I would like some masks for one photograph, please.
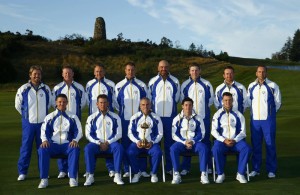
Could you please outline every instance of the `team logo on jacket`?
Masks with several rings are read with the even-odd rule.
[[[262,94],[265,94],[265,91],[262,91]]]
[[[203,93],[203,90],[201,89],[200,88],[199,93]]]
[[[75,96],[75,93],[71,93],[71,96]]]
[[[108,122],[105,123],[108,125],[110,125],[112,123],[108,121]]]
[[[43,97],[43,94],[41,92],[40,97]]]
[[[190,124],[190,128],[191,126],[193,129],[194,125],[195,124]]]
[[[106,94],[106,90],[104,88],[102,91],[102,94]]]
[[[138,91],[134,91],[134,94],[137,95],[138,93]]]
[[[234,123],[235,122],[234,119],[231,119],[231,123]]]
[[[166,89],[168,90],[171,90],[171,87],[169,86],[168,85]]]

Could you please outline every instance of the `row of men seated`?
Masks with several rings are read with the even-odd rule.
[[[94,184],[94,175],[96,164],[96,160],[95,155],[102,153],[113,154],[114,169],[115,173],[113,181],[119,185],[124,185],[120,174],[123,155],[128,155],[134,176],[131,183],[137,183],[141,175],[137,156],[141,153],[148,153],[151,157],[151,182],[155,183],[158,181],[157,174],[158,167],[161,160],[162,152],[159,144],[163,136],[162,123],[160,117],[151,111],[151,101],[147,98],[142,98],[140,102],[140,111],[131,117],[128,129],[128,136],[132,142],[126,152],[118,141],[122,136],[121,121],[118,115],[108,110],[108,97],[105,95],[98,95],[97,102],[98,111],[89,116],[86,123],[85,134],[90,143],[85,146],[84,150],[86,169],[86,180],[84,185],[87,186]],[[56,110],[47,115],[41,128],[41,134],[42,144],[38,150],[39,156],[39,164],[41,181],[38,188],[46,188],[48,184],[49,163],[51,156],[61,154],[68,156],[68,171],[70,179],[69,183],[71,187],[79,185],[76,180],[78,168],[78,163],[80,150],[78,143],[82,135],[82,131],[80,122],[77,116],[66,111],[68,100],[66,94],[59,94],[56,98]],[[241,112],[232,110],[232,95],[229,93],[223,93],[223,99],[224,107],[217,111],[214,117],[212,125],[212,134],[216,139],[215,143],[212,149],[213,154],[216,160],[216,164],[218,177],[215,183],[222,183],[225,178],[224,173],[224,167],[225,163],[224,152],[231,150],[239,152],[239,163],[238,167],[237,180],[244,184],[248,181],[244,178],[246,164],[250,154],[250,148],[243,139],[246,137],[245,130],[245,120]],[[180,167],[179,156],[181,152],[190,151],[197,153],[199,156],[199,164],[201,175],[200,183],[209,184],[207,173],[208,154],[210,150],[205,144],[201,142],[205,134],[204,122],[198,115],[193,112],[193,100],[187,97],[182,102],[182,111],[174,118],[172,126],[172,136],[175,143],[171,146],[170,151],[174,172],[172,184],[178,184],[182,181],[179,172]]]

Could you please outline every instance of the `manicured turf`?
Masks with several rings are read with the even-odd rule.
[[[213,183],[211,175],[210,178],[211,184],[207,185],[203,185],[199,182],[198,159],[193,158],[192,171],[188,176],[183,177],[183,182],[179,185],[171,185],[171,176],[167,176],[166,184],[161,181],[161,175],[159,172],[159,183],[155,184],[151,184],[149,179],[143,179],[139,184],[129,184],[127,179],[123,179],[126,182],[124,186],[117,186],[108,175],[102,159],[98,160],[95,176],[95,184],[90,187],[83,187],[84,178],[80,177],[78,188],[69,188],[67,179],[60,180],[56,178],[58,173],[55,160],[51,160],[51,166],[49,184],[47,189],[37,189],[40,180],[37,168],[37,162],[35,149],[33,150],[31,163],[27,180],[22,182],[17,182],[17,162],[19,155],[19,150],[21,139],[21,122],[20,117],[14,107],[14,101],[15,91],[8,91],[2,90],[0,93],[0,154],[0,194],[47,194],[51,193],[62,194],[70,193],[75,194],[218,194],[300,194],[300,188],[300,105],[299,101],[300,95],[300,72],[285,71],[277,70],[269,70],[270,79],[275,81],[280,86],[283,102],[282,107],[278,114],[277,142],[278,158],[278,171],[276,179],[267,179],[264,164],[260,176],[251,180],[248,184],[240,184],[235,180],[236,168],[236,161],[234,157],[228,157],[225,173],[226,177],[225,183],[217,185]],[[236,67],[237,80],[242,83],[247,87],[250,81],[254,80],[255,68]],[[206,75],[206,77],[213,85],[214,89],[222,81],[221,74],[222,70],[221,68],[211,75]],[[81,149],[80,164],[80,176],[85,172],[85,167],[83,157],[83,148],[86,143],[85,137],[80,142]],[[248,143],[250,138],[249,127],[249,110],[245,115],[247,123]],[[85,124],[87,110],[85,108],[82,124]]]

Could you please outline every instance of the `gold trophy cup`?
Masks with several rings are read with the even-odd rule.
[[[149,127],[149,124],[146,123],[146,120],[143,124],[142,123],[140,127],[143,129],[143,137],[141,141],[142,143],[141,144],[142,148],[146,148],[148,146],[148,142],[145,137],[146,131]]]

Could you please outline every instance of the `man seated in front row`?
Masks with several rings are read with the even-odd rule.
[[[46,188],[48,185],[48,177],[50,161],[51,156],[56,155],[64,155],[68,156],[68,171],[70,179],[69,182],[70,187],[79,186],[76,180],[78,172],[78,165],[80,150],[78,142],[82,136],[82,129],[81,124],[77,116],[73,114],[66,110],[68,102],[67,96],[64,94],[60,94],[56,96],[56,110],[46,116],[43,123],[41,127],[41,137],[42,143],[39,149],[38,148],[39,159],[40,175],[41,181],[38,188]]]
[[[97,111],[90,115],[87,119],[85,130],[85,134],[90,143],[87,144],[84,149],[85,153],[86,175],[86,181],[83,186],[91,186],[94,182],[94,176],[95,166],[96,160],[95,155],[100,154],[113,154],[114,170],[115,174],[114,178],[114,182],[119,185],[123,185],[124,183],[121,178],[120,174],[121,164],[123,157],[123,148],[120,143],[116,142],[122,137],[122,132],[121,121],[118,115],[110,111],[109,110],[108,105],[109,107],[108,96],[103,94],[97,96],[97,103],[98,111]]]
[[[203,184],[208,184],[209,182],[207,175],[207,168],[209,149],[205,144],[201,142],[205,135],[205,129],[203,120],[193,110],[193,99],[187,97],[182,100],[182,112],[177,115],[173,120],[172,127],[172,137],[175,142],[171,147],[170,152],[172,163],[174,169],[174,173],[173,177],[172,184],[179,184],[181,181],[181,177],[179,173],[180,165],[180,153],[185,152],[189,152],[189,151],[197,153],[199,156],[199,163],[201,175],[201,180],[199,181]]]
[[[161,120],[159,116],[151,111],[151,101],[145,97],[140,100],[140,111],[136,113],[131,117],[128,129],[128,137],[132,142],[127,150],[127,155],[128,155],[131,168],[134,174],[132,181],[132,183],[137,183],[141,175],[139,162],[141,162],[137,158],[140,153],[148,153],[151,157],[151,163],[152,167],[151,172],[151,182],[154,183],[159,182],[156,174],[162,157],[162,152],[160,148],[159,143],[163,136],[163,128]]]
[[[239,152],[238,163],[238,170],[236,178],[240,183],[248,183],[244,176],[246,169],[246,165],[248,161],[251,151],[250,146],[246,143],[245,138],[246,137],[245,120],[244,116],[237,110],[232,110],[233,104],[233,99],[232,94],[228,92],[224,92],[222,96],[223,107],[218,110],[213,116],[211,133],[215,139],[213,149],[212,147],[212,152],[215,159],[217,172],[218,176],[215,182],[218,183],[222,183],[225,179],[224,169],[225,165],[226,158],[224,154],[229,151]]]

